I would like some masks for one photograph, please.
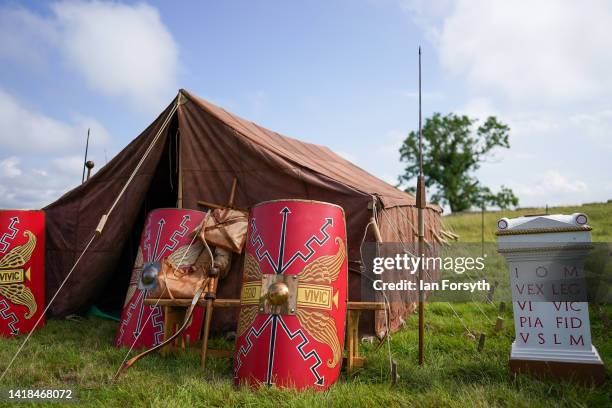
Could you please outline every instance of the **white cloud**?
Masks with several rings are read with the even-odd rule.
[[[438,0],[434,1],[428,0],[400,0],[399,4],[402,9],[410,14],[414,22],[422,29],[429,40],[435,42],[439,39],[440,33],[440,29],[435,23],[440,19],[447,15],[451,11],[454,6],[454,0]]]
[[[157,9],[145,4],[127,5],[115,3],[89,2],[61,2],[51,6],[56,15],[63,48],[68,61],[83,75],[92,88],[110,96],[126,97],[136,106],[144,105],[145,108],[159,109],[176,92],[176,79],[178,60],[178,49],[171,35],[160,19]]]
[[[26,67],[57,63],[49,55],[53,51],[60,55],[68,69],[80,75],[91,89],[105,96],[126,100],[130,106],[141,112],[150,113],[158,110],[177,92],[178,48],[171,34],[161,20],[157,9],[146,4],[127,5],[111,2],[62,1],[51,5],[52,15],[45,18],[24,8],[0,7],[0,60],[14,61]]]
[[[612,76],[609,68],[612,64],[612,3],[606,0],[579,2],[569,0],[513,1],[488,1],[457,0],[455,7],[448,8],[449,12],[439,28],[438,47],[441,64],[451,72],[465,77],[473,88],[493,92],[516,101],[538,104],[553,104],[568,103],[608,94],[612,89]]]
[[[79,174],[83,167],[83,158],[80,156],[73,155],[71,156],[67,156],[55,158],[50,162],[54,170],[58,171],[64,174]]]
[[[40,208],[54,201],[71,188],[75,187],[80,181],[82,160],[75,156],[59,157],[45,163],[41,163],[31,158],[19,158],[13,156],[0,160],[0,208],[22,208],[35,209]],[[47,169],[40,169],[41,164],[47,167]]]
[[[454,111],[455,113],[460,114],[467,115],[474,118],[483,119],[490,116],[494,116],[499,114],[489,99],[484,97],[476,97],[466,101],[464,105],[456,108]]]
[[[530,197],[547,197],[553,195],[566,195],[570,196],[579,193],[587,193],[589,190],[587,183],[579,179],[569,178],[554,169],[546,172],[531,183],[530,184],[516,183],[513,187],[518,194]]]
[[[2,160],[0,160],[0,177],[12,178],[18,176],[22,174],[22,170],[18,167],[19,163],[19,158],[13,156]]]
[[[87,130],[91,128],[98,144],[105,145],[110,141],[110,136],[103,126],[94,119],[76,115],[73,123],[68,124],[45,115],[23,106],[12,96],[0,89],[0,146],[3,152],[34,153],[41,153],[74,151],[82,149]]]
[[[57,69],[66,70],[71,77],[82,78],[85,85],[101,95],[119,100],[143,113],[157,112],[177,91],[178,48],[156,9],[146,4],[127,5],[114,2],[61,1],[51,4],[49,13],[39,13],[20,6],[0,5],[0,64],[13,65],[13,69],[43,72],[45,76]],[[100,168],[108,147],[111,151],[111,136],[97,120],[74,111],[68,113],[68,119],[52,117],[16,97],[0,87],[0,208],[38,208],[51,202],[80,182],[82,171],[82,154],[88,127],[92,133],[89,156]]]
[[[67,123],[47,116],[30,108],[22,106],[17,99],[0,89],[0,208],[39,208],[55,200],[79,182],[82,174],[83,153],[87,129],[91,128],[90,158],[100,165],[102,156],[101,151],[110,144],[111,138],[105,128],[94,119],[74,114],[73,122]]]

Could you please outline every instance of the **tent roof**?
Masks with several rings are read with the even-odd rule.
[[[240,117],[196,96],[181,88],[180,93],[206,111],[231,128],[237,133],[264,149],[294,163],[326,176],[333,180],[348,186],[366,195],[375,195],[381,199],[385,207],[402,206],[414,206],[416,201],[414,196],[402,191],[372,175],[324,146],[304,142],[267,129]],[[439,206],[431,206],[434,210],[441,211]]]

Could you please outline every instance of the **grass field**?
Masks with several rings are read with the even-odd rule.
[[[501,315],[505,320],[504,330],[497,333],[492,329],[498,313],[498,304],[464,303],[449,305],[445,303],[430,303],[426,309],[426,366],[417,366],[417,321],[415,317],[409,318],[405,328],[391,337],[392,356],[398,363],[400,378],[397,385],[391,387],[388,372],[389,357],[385,347],[375,351],[373,345],[363,342],[362,349],[368,364],[349,379],[343,371],[340,381],[326,393],[298,392],[273,389],[252,390],[234,388],[231,379],[231,361],[212,359],[209,368],[203,373],[199,366],[199,357],[194,351],[168,357],[153,355],[142,360],[114,385],[109,380],[121,363],[127,351],[111,346],[118,324],[92,317],[77,321],[51,321],[33,336],[1,385],[0,389],[15,388],[71,388],[75,390],[79,406],[129,407],[133,406],[178,407],[196,406],[295,407],[343,406],[360,407],[449,406],[456,407],[475,406],[608,407],[612,399],[611,367],[612,361],[612,345],[610,328],[604,326],[600,313],[612,314],[609,305],[591,313],[593,341],[607,366],[607,382],[598,388],[578,386],[570,382],[558,383],[537,380],[528,376],[512,376],[508,369],[507,362],[511,343],[514,337],[511,309]],[[606,240],[611,226],[612,204],[550,210],[556,212],[582,211],[588,214],[596,238]],[[445,224],[461,235],[462,240],[480,241],[480,213],[445,217]],[[0,340],[0,371],[19,347],[22,339]],[[475,340],[480,333],[487,333],[484,351],[479,354]],[[502,213],[486,214],[487,225],[493,225]],[[0,400],[0,406],[14,406],[9,402]],[[492,229],[487,229],[487,236],[493,241]],[[223,340],[215,339],[216,344],[228,346]]]
[[[593,227],[592,236],[594,241],[601,242],[612,242],[612,203],[597,203],[578,206],[552,207],[548,208],[548,214],[570,214],[578,212],[585,213],[589,218],[588,224]],[[449,230],[458,233],[462,242],[481,242],[481,237],[482,225],[480,212],[470,212],[455,215],[451,214],[443,218],[444,224]],[[532,214],[545,214],[546,208],[526,208],[514,211],[509,210],[503,211],[495,211],[485,212],[484,233],[485,231],[485,242],[496,242],[495,230],[497,221],[501,218],[505,217],[509,218]]]

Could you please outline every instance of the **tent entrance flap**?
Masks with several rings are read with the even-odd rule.
[[[142,232],[146,216],[152,210],[158,208],[175,208],[177,203],[179,186],[179,151],[180,136],[178,130],[178,124],[175,116],[168,129],[167,141],[149,188],[143,201],[128,238],[123,246],[121,254],[112,274],[94,301],[95,305],[105,312],[121,311],[128,287]]]

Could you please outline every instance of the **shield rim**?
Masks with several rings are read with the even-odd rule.
[[[319,200],[288,198],[290,199],[277,199],[262,201],[252,206],[249,210],[249,220],[253,210],[261,205],[282,202],[300,202],[314,204],[319,204],[328,205],[340,209],[342,215],[344,227],[344,242],[346,253],[346,274],[345,287],[346,293],[345,304],[343,337],[341,347],[342,354],[344,354],[347,340],[347,333],[346,335],[349,308],[348,310],[349,296],[349,277],[350,271],[348,266],[349,262],[348,255],[347,217],[344,208],[340,205]],[[342,367],[344,363],[344,358],[341,358],[338,369],[338,375],[334,383],[328,385],[323,389],[327,389],[336,383],[340,379]],[[242,268],[241,289],[245,282],[244,279],[244,268]],[[250,223],[249,226],[246,238],[248,243],[250,232]],[[234,380],[239,382],[246,379],[242,378],[234,377]],[[317,389],[309,385],[307,388],[312,388],[316,390]],[[246,246],[244,252],[246,255]],[[239,310],[243,307],[241,304]],[[237,342],[239,337],[235,338]]]

